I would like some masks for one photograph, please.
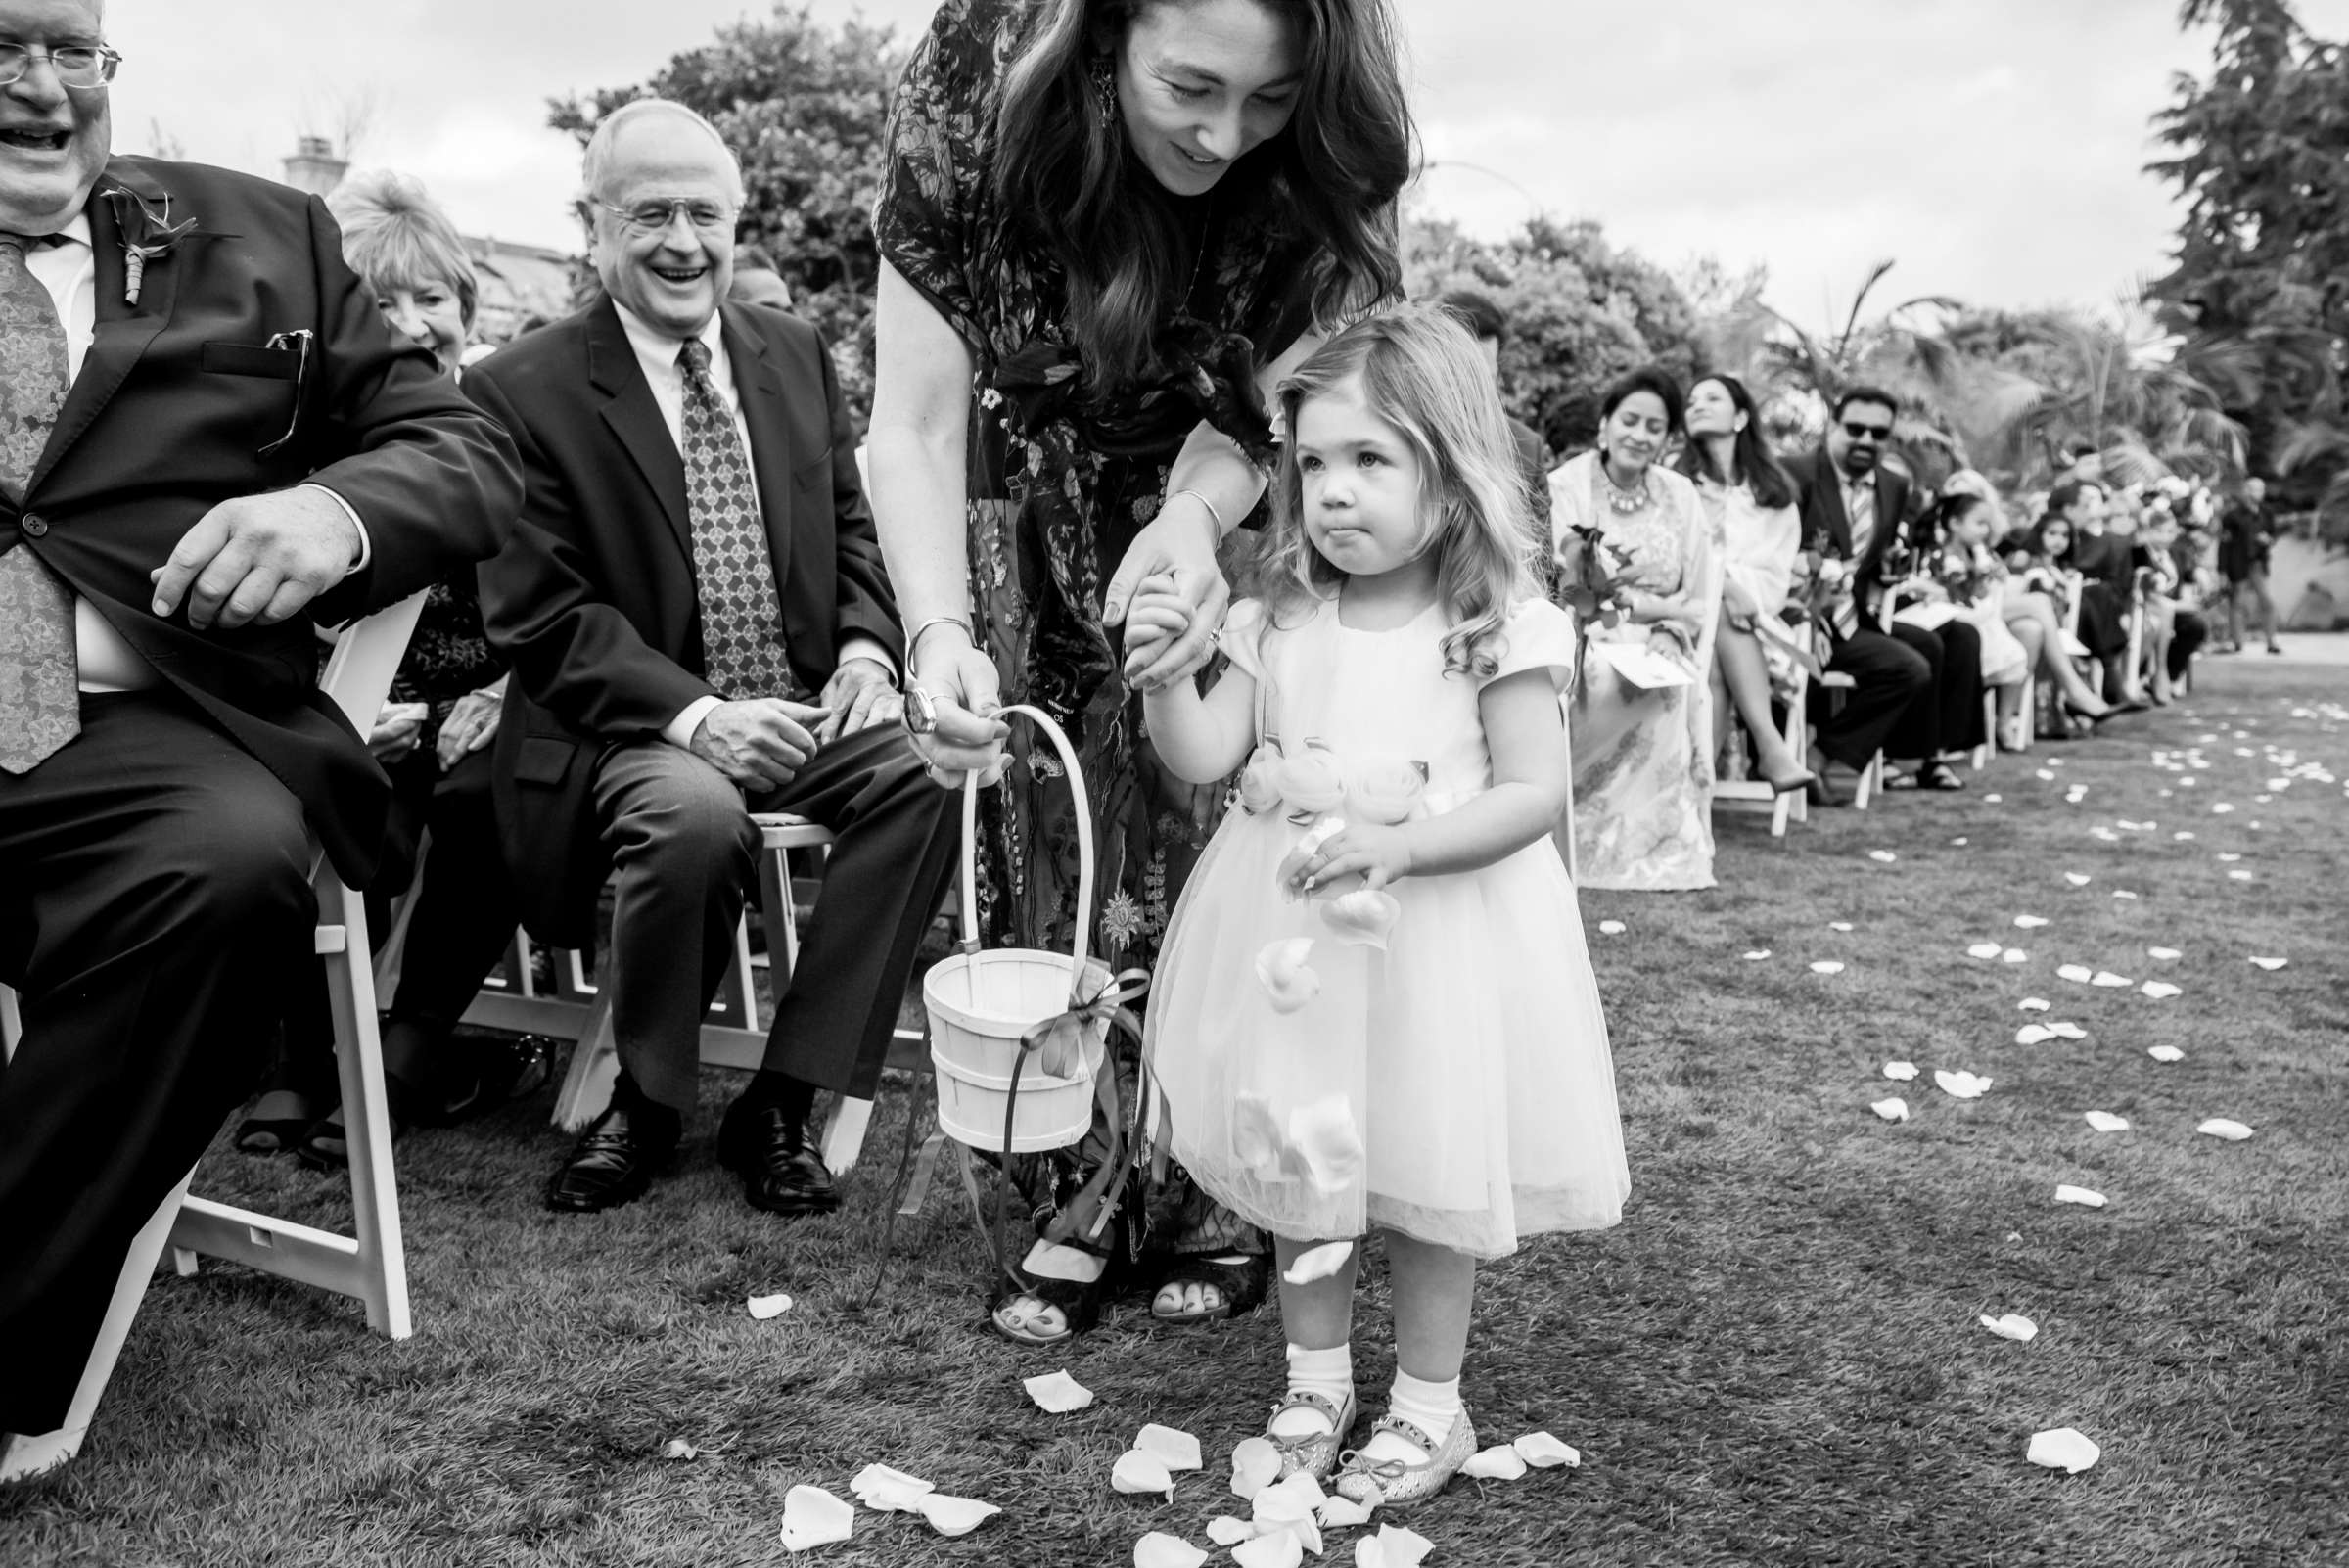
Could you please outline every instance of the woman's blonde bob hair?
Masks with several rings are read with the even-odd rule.
[[[390,170],[372,170],[349,176],[326,201],[341,229],[345,262],[380,296],[438,283],[455,290],[466,327],[474,323],[479,296],[478,278],[465,246],[453,223],[413,176]]]

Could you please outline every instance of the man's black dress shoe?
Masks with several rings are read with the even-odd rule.
[[[779,1215],[826,1214],[838,1210],[841,1200],[832,1176],[823,1163],[805,1123],[780,1107],[737,1101],[728,1111],[720,1128],[718,1152],[722,1165],[743,1179],[747,1201],[755,1208]]]
[[[647,1128],[650,1116],[615,1105],[592,1123],[547,1185],[546,1208],[557,1212],[593,1213],[623,1205],[646,1192],[655,1174],[672,1158],[679,1140],[674,1130]]]

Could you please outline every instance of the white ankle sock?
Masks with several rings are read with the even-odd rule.
[[[1409,1421],[1424,1430],[1431,1443],[1441,1448],[1462,1410],[1459,1378],[1439,1382],[1420,1380],[1399,1369],[1393,1383],[1388,1414]],[[1387,1430],[1376,1433],[1363,1452],[1370,1459],[1423,1463],[1434,1457],[1433,1452],[1422,1453],[1415,1444]]]
[[[1287,1348],[1289,1393],[1310,1392],[1322,1396],[1341,1410],[1354,1390],[1350,1342],[1327,1350],[1309,1350],[1291,1343]],[[1330,1434],[1335,1424],[1312,1407],[1300,1406],[1282,1412],[1269,1429],[1275,1434],[1286,1437],[1304,1437]]]

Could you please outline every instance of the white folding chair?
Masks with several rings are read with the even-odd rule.
[[[1778,791],[1763,779],[1715,780],[1712,799],[1716,808],[1758,809],[1769,811],[1773,838],[1784,838],[1789,821],[1808,821],[1807,794],[1804,790]],[[1791,753],[1800,758],[1808,748],[1805,709],[1809,684],[1808,669],[1796,661],[1780,736]],[[1745,746],[1743,722],[1732,715],[1731,746]]]
[[[363,901],[319,854],[312,872],[320,905],[313,948],[326,962],[352,1180],[355,1236],[347,1237],[187,1195],[195,1171],[182,1178],[134,1239],[64,1426],[48,1434],[14,1436],[0,1454],[0,1481],[30,1475],[67,1461],[78,1453],[164,1247],[170,1246],[180,1273],[193,1273],[198,1254],[234,1259],[254,1268],[356,1297],[365,1303],[368,1324],[396,1340],[412,1334]],[[350,625],[338,641],[319,683],[362,735],[371,730],[404,653],[425,596],[420,593]],[[13,1050],[20,1024],[15,997],[0,988],[0,1043]]]

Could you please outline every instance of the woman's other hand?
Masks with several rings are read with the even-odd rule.
[[[1004,746],[1009,727],[997,715],[1001,707],[999,675],[991,660],[976,647],[965,627],[944,623],[924,628],[910,654],[910,675],[905,699],[907,727],[931,779],[944,787],[960,787],[967,772],[981,772],[983,784],[997,782],[1009,761]]]

